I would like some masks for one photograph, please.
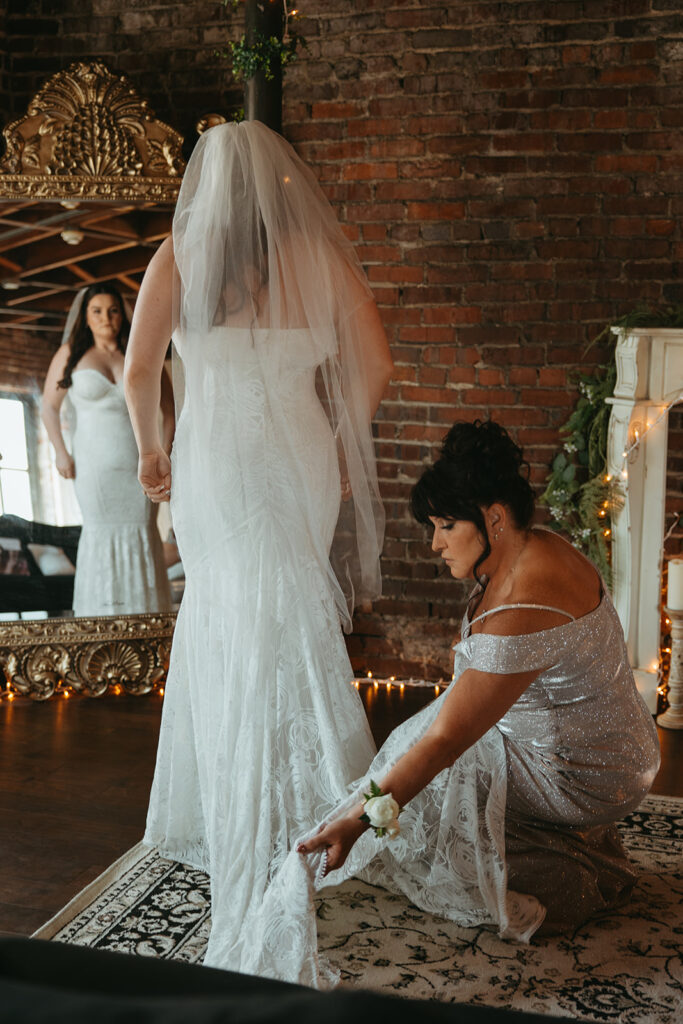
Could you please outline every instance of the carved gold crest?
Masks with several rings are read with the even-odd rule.
[[[125,75],[116,75],[99,61],[73,63],[68,69],[53,76],[30,103],[26,114],[5,127],[6,152],[0,163],[0,197],[14,198],[84,199],[89,198],[175,201],[185,165],[181,154],[182,136],[168,125],[156,119],[146,100],[142,100]]]

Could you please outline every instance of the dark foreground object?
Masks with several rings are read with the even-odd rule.
[[[386,1020],[398,1024],[449,1022],[453,1024],[520,1024],[556,1021],[564,1019],[484,1007],[409,1000],[364,992],[340,991],[322,993],[296,985],[169,961],[149,959],[30,939],[0,939],[0,1021],[4,1024],[131,1024],[263,1024],[286,1022],[302,1024],[344,1024]]]

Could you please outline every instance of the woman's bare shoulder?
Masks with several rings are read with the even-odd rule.
[[[600,604],[602,588],[599,575],[589,560],[560,537],[549,530],[533,531],[518,564],[512,589],[504,604],[513,606],[496,612],[482,620],[479,631],[500,635],[524,635],[563,625],[592,611]],[[523,607],[540,604],[541,608]]]
[[[516,601],[541,604],[561,609],[576,618],[591,611],[600,603],[602,586],[599,574],[591,562],[578,550],[556,533],[545,529],[532,530],[531,538],[520,564],[519,583],[515,588],[517,592]]]

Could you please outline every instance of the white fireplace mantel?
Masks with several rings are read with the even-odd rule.
[[[665,415],[653,426],[667,406],[683,392],[683,329],[612,329],[618,338],[616,350],[617,378],[614,395],[608,402],[612,405],[608,437],[607,472],[621,483],[625,499],[623,509],[613,517],[612,534],[613,599],[625,633],[630,659],[639,689],[652,713],[656,710],[660,627],[660,600],[665,510],[668,419]],[[641,441],[624,460],[624,454],[639,437]]]

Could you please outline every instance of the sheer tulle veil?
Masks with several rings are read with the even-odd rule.
[[[213,484],[212,464],[222,455],[216,444],[215,418],[221,402],[207,401],[206,388],[213,387],[205,366],[216,361],[240,360],[236,338],[250,336],[251,354],[262,362],[262,409],[266,410],[279,446],[287,450],[289,423],[287,405],[293,390],[280,387],[284,375],[308,365],[308,387],[313,375],[326,429],[336,441],[341,472],[350,482],[352,498],[341,502],[333,537],[319,529],[316,505],[321,502],[304,473],[298,478],[295,438],[287,464],[302,526],[307,529],[314,557],[327,572],[345,629],[355,604],[376,597],[380,591],[379,557],[384,530],[384,513],[378,490],[367,384],[367,359],[362,331],[362,309],[373,297],[351,243],[347,240],[315,178],[286,141],[258,121],[215,126],[200,137],[185,173],[172,225],[176,267],[174,353],[174,387],[180,418],[189,403],[198,445],[190,479],[184,485],[183,514],[191,514],[191,501],[202,502],[202,523],[211,515],[212,542],[234,530],[234,513],[224,516],[225,497]],[[268,479],[258,488],[240,494],[246,522],[268,496]],[[245,465],[232,468],[249,476],[255,472],[253,451],[244,450]],[[240,458],[232,444],[230,458]],[[220,401],[231,401],[227,391]]]

